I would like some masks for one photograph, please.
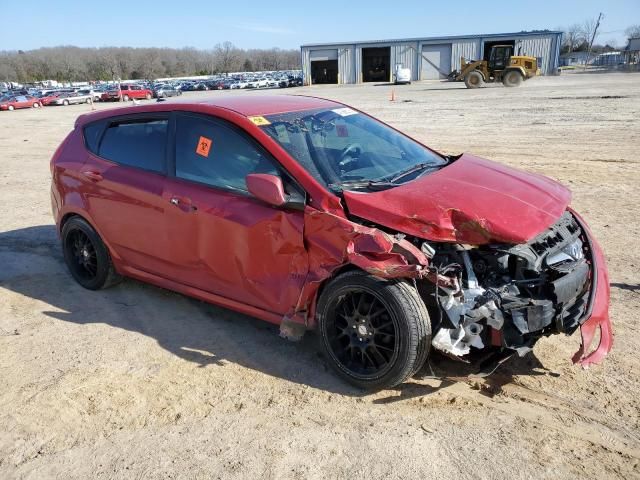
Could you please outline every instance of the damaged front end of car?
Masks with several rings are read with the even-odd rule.
[[[432,328],[432,346],[447,356],[471,363],[475,357],[486,358],[485,354],[498,353],[504,357],[516,353],[521,356],[530,351],[540,338],[559,333],[570,335],[581,327],[582,344],[572,361],[586,367],[601,360],[611,349],[613,338],[608,312],[609,300],[608,274],[602,252],[586,225],[574,211],[567,209],[553,225],[527,242],[519,244],[491,243],[479,245],[431,241],[377,227],[369,222],[355,222],[321,212],[314,212],[308,216],[306,234],[311,264],[309,282],[294,315],[282,323],[283,332],[298,321],[304,321],[309,328],[309,313],[313,319],[313,299],[321,283],[339,268],[349,264],[381,278],[405,278],[414,283],[430,312]],[[591,350],[591,343],[599,329],[599,344]]]
[[[591,318],[596,301],[605,301],[605,297],[597,298],[598,282],[607,282],[606,273],[600,250],[594,251],[594,243],[579,219],[568,209],[556,223],[527,243],[516,245],[492,244],[477,246],[423,242],[422,251],[429,254],[430,268],[438,274],[456,278],[459,288],[453,288],[431,283],[423,285],[424,297],[438,312],[434,325],[433,347],[451,357],[465,358],[474,351],[492,347],[508,349],[524,356],[541,337],[558,333],[571,334]],[[590,345],[583,345],[580,355],[575,359],[585,366],[603,357],[611,349],[611,334],[608,315],[596,319],[602,329],[599,346],[589,356],[583,353]]]

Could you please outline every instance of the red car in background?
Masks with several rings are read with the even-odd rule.
[[[0,99],[0,110],[8,111],[12,111],[16,109],[31,108],[39,108],[41,105],[39,99],[29,95],[20,95],[16,96],[5,97],[4,99]]]
[[[40,102],[42,106],[47,106],[60,97],[64,92],[52,92],[40,98],[39,101]]]
[[[513,354],[525,355],[542,336],[581,331],[583,344],[572,360],[585,366],[600,361],[610,351],[613,337],[609,316],[609,280],[604,255],[584,220],[570,207],[571,192],[554,180],[466,154],[442,155],[363,112],[333,101],[301,96],[234,96],[214,101],[156,104],[84,114],[52,157],[52,208],[66,263],[74,280],[91,291],[112,285],[125,275],[281,325],[281,335],[297,339],[308,330],[317,331],[326,360],[340,376],[360,388],[377,389],[393,387],[419,372],[432,349],[464,361],[492,358],[496,366]]]
[[[135,99],[145,99],[150,100],[153,96],[153,92],[150,90],[137,85],[129,84],[122,84],[119,89],[116,87],[105,92],[101,96],[101,101],[127,101]]]

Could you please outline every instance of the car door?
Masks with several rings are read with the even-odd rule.
[[[304,215],[302,209],[289,206],[275,208],[256,199],[248,193],[244,178],[250,173],[270,173],[281,176],[291,198],[298,198],[298,207],[304,205],[304,193],[255,141],[236,127],[222,120],[202,115],[175,113],[174,165],[167,180],[164,196],[165,203],[172,206],[166,212],[165,221],[175,278],[182,283],[278,314],[285,314],[297,301],[307,273],[307,257],[303,240]]]
[[[28,104],[28,100],[26,96],[15,96],[14,108],[18,109],[19,108],[25,108],[29,106]]]
[[[169,119],[167,113],[133,115],[96,122],[85,127],[84,136],[89,152],[81,173],[87,179],[82,186],[82,193],[87,203],[90,214],[100,232],[118,256],[128,265],[141,270],[166,277],[170,272],[167,267],[164,216],[167,206],[162,197],[166,173],[166,148]]]

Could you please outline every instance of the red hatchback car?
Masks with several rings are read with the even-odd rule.
[[[316,330],[327,359],[342,377],[361,388],[378,389],[397,385],[416,373],[423,365],[431,348],[462,359],[492,356],[497,362],[516,352],[523,355],[543,336],[581,329],[583,343],[573,360],[585,366],[602,359],[612,347],[608,275],[602,251],[579,215],[569,207],[571,193],[557,182],[469,155],[447,156],[436,152],[365,113],[333,101],[299,96],[246,97],[200,102],[166,103],[97,112],[79,117],[74,128],[52,157],[52,206],[66,262],[73,277],[87,289],[100,289],[128,276],[279,324],[282,336],[298,339],[305,331]],[[599,328],[599,344],[590,347]]]
[[[12,111],[17,109],[30,108],[39,108],[41,104],[38,99],[29,95],[19,95],[15,96],[7,97],[0,100],[0,110],[8,111]]]

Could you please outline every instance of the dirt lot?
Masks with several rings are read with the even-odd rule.
[[[421,83],[395,88],[396,102],[389,102],[390,86],[308,87],[282,93],[302,93],[341,100],[368,111],[448,154],[467,151],[557,179],[573,189],[575,206],[590,223],[609,259],[612,287],[612,314],[616,338],[613,352],[602,365],[584,371],[568,361],[580,342],[578,336],[542,339],[530,356],[512,361],[485,380],[455,378],[414,380],[398,389],[365,396],[336,379],[318,355],[312,335],[296,345],[279,338],[271,325],[131,280],[101,293],[85,291],[74,283],[63,265],[49,207],[49,159],[79,114],[90,110],[86,105],[0,113],[0,478],[457,478],[640,478],[640,339],[637,316],[640,309],[640,156],[640,74],[573,75],[534,79],[518,89],[495,87],[472,91],[459,84]],[[453,375],[455,365],[435,358],[431,364],[436,375]],[[259,95],[269,92],[207,92],[192,96]]]

